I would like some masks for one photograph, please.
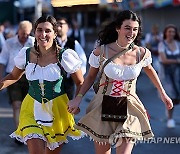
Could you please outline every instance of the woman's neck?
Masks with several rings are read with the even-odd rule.
[[[121,40],[116,40],[116,45],[120,48],[126,48],[130,45],[129,44],[125,44],[120,41]]]
[[[39,47],[40,56],[44,56],[53,51],[54,49],[54,47],[52,46],[49,48],[47,48]]]
[[[173,39],[166,39],[166,42],[169,43],[174,43],[176,41]]]

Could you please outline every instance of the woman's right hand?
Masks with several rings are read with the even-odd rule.
[[[173,104],[172,101],[168,95],[164,92],[162,93],[160,93],[161,99],[165,104],[166,108],[169,110],[171,110],[173,108]]]
[[[69,113],[76,114],[77,114],[81,111],[80,110],[79,106],[82,99],[82,97],[76,96],[74,99],[69,101],[68,104],[68,109],[67,109]]]

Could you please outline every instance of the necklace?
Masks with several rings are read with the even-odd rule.
[[[118,41],[116,39],[116,45],[120,48],[126,49],[125,48],[127,47],[124,47],[118,44]]]

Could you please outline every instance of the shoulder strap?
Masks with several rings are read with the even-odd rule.
[[[30,54],[31,48],[28,48],[26,51],[26,62],[25,67],[26,67],[28,63],[30,58]]]
[[[98,80],[99,83],[101,78],[102,77],[103,71],[106,65],[111,61],[120,56],[124,54],[131,49],[133,49],[134,45],[134,42],[132,42],[129,46],[129,47],[120,52],[119,52],[115,55],[107,60],[102,67]],[[104,50],[103,49],[103,51],[104,51]],[[101,61],[100,60],[100,62],[101,62]]]
[[[99,61],[100,65],[100,67],[103,61],[103,57],[105,46],[106,45],[101,45],[100,56],[100,63]]]
[[[141,59],[141,53],[140,48],[138,51],[137,49],[137,54],[136,59],[137,57],[137,63],[139,63]],[[145,50],[146,50],[146,49],[145,48]]]
[[[171,51],[168,45],[165,41],[166,40],[161,41],[163,42],[165,48],[165,52],[167,55],[167,50],[170,50]]]
[[[139,62],[144,60],[147,56],[146,57],[147,53],[147,48],[146,47],[139,47],[138,51],[137,49],[137,54],[136,59],[137,57],[137,63],[139,63]],[[143,55],[141,60],[141,52],[142,48],[144,48],[144,55]]]
[[[141,47],[144,48],[145,51],[144,51],[144,55],[142,56],[142,59],[140,59],[140,61],[144,61],[147,58],[147,54],[148,54],[147,49],[146,47]],[[141,48],[138,49],[141,50]],[[141,51],[140,51],[140,54],[141,54]],[[150,52],[150,51],[149,51]],[[141,58],[141,57],[140,58]]]
[[[131,43],[128,48],[125,49],[120,52],[119,52],[112,57],[107,60],[104,64],[102,68],[101,73],[102,75],[104,67],[110,62],[116,58],[119,57],[124,54],[128,51],[134,47],[134,43]]]
[[[58,61],[57,65],[60,67],[62,75],[64,76],[62,77],[66,77],[67,75],[67,73],[64,69],[61,64],[62,56],[63,52],[67,49],[63,48],[61,49],[60,49],[59,53],[57,59],[58,57]]]
[[[106,58],[109,59],[109,57],[107,45],[106,44],[105,49]]]
[[[63,49],[60,49],[58,56],[58,63],[62,62],[61,61],[63,52],[67,49],[65,48],[61,48]]]

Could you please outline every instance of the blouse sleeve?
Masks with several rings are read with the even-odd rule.
[[[25,69],[26,59],[26,51],[28,48],[29,47],[25,47],[21,49],[16,57],[14,58],[15,66],[20,69]]]
[[[98,56],[94,55],[93,51],[90,55],[89,60],[90,67],[91,66],[97,68],[99,68],[100,64],[100,55]]]
[[[78,55],[75,51],[71,49],[68,49],[64,51],[62,55],[61,66],[62,64],[62,66],[66,72],[71,74],[75,72],[80,69],[81,69],[82,62]]]
[[[165,52],[165,47],[163,42],[160,42],[158,45],[158,52],[160,53]]]
[[[145,56],[143,60],[143,67],[146,67],[152,63],[152,60],[151,53],[146,47],[146,51]]]

